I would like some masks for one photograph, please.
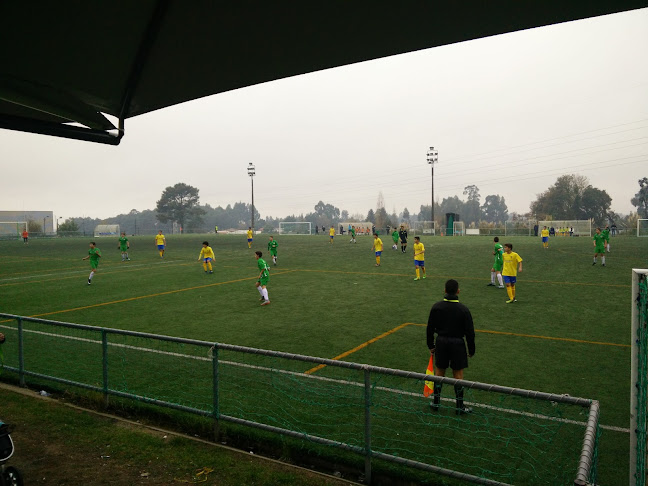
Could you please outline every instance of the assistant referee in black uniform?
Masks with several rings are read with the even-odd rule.
[[[445,295],[443,300],[434,304],[430,312],[427,328],[427,345],[434,357],[435,375],[440,376],[445,376],[448,366],[452,367],[454,379],[463,379],[463,370],[468,367],[468,357],[472,357],[475,353],[475,335],[472,317],[469,309],[458,301],[459,285],[456,280],[450,279],[445,284]],[[463,399],[463,387],[455,384],[456,404],[456,415],[471,413],[472,409],[464,406]],[[442,384],[435,383],[433,401],[430,405],[433,410],[439,410]],[[435,344],[435,334],[439,335]],[[466,343],[469,348],[466,352]]]

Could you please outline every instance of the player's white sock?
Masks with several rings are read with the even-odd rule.
[[[602,256],[602,264],[605,265],[605,256]]]
[[[257,289],[261,296],[265,296],[263,294],[263,288],[259,286],[258,288],[257,286]]]
[[[494,284],[495,282],[495,272],[491,272],[491,283]]]
[[[273,263],[277,264],[276,263],[277,259],[276,261],[276,257],[273,256]]]
[[[497,274],[497,277],[499,285],[503,287],[504,286],[503,279],[503,278],[501,274]]]
[[[94,275],[94,271],[91,271],[90,275],[89,276],[89,280],[93,280],[92,279]]]
[[[267,302],[269,300],[267,288],[263,288],[265,289],[262,289],[262,295]]]

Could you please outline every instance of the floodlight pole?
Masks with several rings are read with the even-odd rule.
[[[253,180],[255,173],[255,168],[254,164],[250,162],[248,165],[247,172],[251,179],[251,228],[254,233],[254,211],[255,213],[254,204],[254,189]]]
[[[438,151],[433,148],[435,147],[430,147],[427,153],[427,162],[431,167],[431,220],[434,224],[435,219],[434,210],[434,164],[438,162]],[[435,231],[436,234],[436,228]]]

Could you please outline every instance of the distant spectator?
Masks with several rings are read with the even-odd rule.
[[[550,236],[555,236],[555,230],[553,226],[551,226],[549,232]]]

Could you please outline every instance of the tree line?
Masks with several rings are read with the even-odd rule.
[[[624,216],[610,211],[611,199],[605,190],[593,187],[585,176],[571,174],[560,176],[554,184],[539,194],[531,204],[529,212],[522,215],[509,212],[504,197],[500,195],[487,195],[482,201],[479,189],[476,185],[466,186],[463,191],[465,200],[456,195],[435,203],[435,219],[438,226],[444,224],[445,213],[456,213],[468,225],[478,225],[483,222],[501,224],[510,219],[545,220],[593,219],[595,225],[605,225],[614,222],[631,226],[637,217],[648,218],[648,177],[639,180],[639,190],[630,201],[637,209],[637,214]],[[59,232],[91,234],[97,224],[119,224],[121,229],[129,234],[153,234],[160,228],[165,232],[201,232],[212,231],[217,224],[222,229],[244,229],[250,225],[252,205],[242,202],[215,207],[208,204],[200,205],[199,189],[183,183],[165,188],[154,209],[140,211],[133,209],[128,213],[105,219],[82,217],[69,218],[59,226]],[[255,228],[273,231],[280,221],[294,222],[303,221],[326,227],[343,222],[370,222],[380,228],[397,226],[402,222],[431,221],[431,205],[421,205],[417,214],[405,208],[399,214],[394,209],[390,214],[385,208],[384,198],[380,192],[375,209],[369,209],[366,214],[352,214],[320,199],[309,213],[275,218],[268,216],[262,217],[255,207]]]

